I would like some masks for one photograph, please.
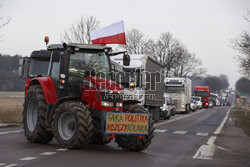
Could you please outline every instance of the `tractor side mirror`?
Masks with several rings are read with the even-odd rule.
[[[18,71],[18,76],[21,78],[23,78],[23,74],[24,68],[23,66],[19,66]]]
[[[25,79],[26,78],[27,66],[29,58],[28,57],[24,57],[19,60],[18,75],[20,78]]]
[[[125,52],[123,56],[123,65],[125,66],[129,66],[130,64],[130,56]]]
[[[60,51],[56,50],[54,52],[53,50],[52,57],[52,61],[55,62],[59,62],[60,60]]]

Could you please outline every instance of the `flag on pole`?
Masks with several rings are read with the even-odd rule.
[[[117,22],[108,26],[104,27],[100,29],[95,30],[90,33],[91,37],[91,40],[93,44],[122,44],[126,45],[126,40],[125,36],[124,25],[123,21],[119,21],[121,22]]]

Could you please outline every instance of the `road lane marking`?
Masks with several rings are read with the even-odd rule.
[[[17,130],[13,131],[9,131],[9,133],[17,133],[24,132],[24,130]]]
[[[41,155],[52,155],[57,153],[55,152],[43,152],[45,153],[41,153]]]
[[[0,132],[0,135],[3,135],[13,133],[19,133],[25,131],[23,130],[14,130],[16,131],[12,131]]]
[[[2,166],[6,164],[7,163],[0,163],[0,166]]]
[[[167,131],[168,130],[159,129],[155,129],[154,132],[159,133],[163,133]]]
[[[197,151],[193,157],[193,159],[199,159],[212,160],[215,149],[215,146],[206,145],[202,145]]]
[[[179,134],[186,134],[188,132],[186,131],[176,131],[172,133]]]
[[[28,161],[33,160],[39,158],[37,157],[26,157],[24,158],[18,159],[24,161]]]
[[[175,118],[171,120],[167,120],[162,122],[156,123],[155,122],[154,127],[158,127],[163,125],[168,124],[172,122],[176,122],[175,121],[183,119],[188,117],[193,116],[200,113],[205,111],[206,110],[201,110],[199,111],[198,111],[194,113],[182,116]]]
[[[213,144],[214,146],[214,143],[217,137],[216,136],[212,136],[208,139],[207,144],[212,146]]]
[[[193,157],[193,159],[197,159],[212,160],[213,158],[216,147],[215,143],[214,145],[216,138],[217,140],[217,136],[211,136],[208,140],[206,145],[201,145],[199,149],[197,151]],[[229,113],[231,109],[231,108],[227,111],[226,115],[223,120],[219,126],[215,131],[213,134],[218,135],[221,131],[228,117]]]
[[[59,151],[67,151],[69,149],[65,149],[62,148],[58,149],[55,150]]]
[[[8,134],[8,132],[0,132],[0,135]]]
[[[226,115],[221,123],[214,133],[214,134],[218,135],[221,131],[228,117],[229,113],[231,109],[229,109],[227,113],[226,114]]]
[[[17,165],[19,164],[9,164],[11,165],[2,166],[5,167],[12,167]]]
[[[199,136],[204,136],[204,137],[208,135],[208,133],[202,132],[197,132],[196,135]]]

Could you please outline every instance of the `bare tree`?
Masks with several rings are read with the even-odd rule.
[[[0,16],[0,29],[7,25],[11,20],[11,17],[8,17],[6,18],[2,16]],[[3,5],[1,3],[0,5],[0,9],[1,9]],[[2,36],[0,33],[0,42],[1,40]]]
[[[250,95],[250,85],[249,87],[250,83],[250,80],[247,78],[243,77],[241,78],[236,82],[235,86],[237,90],[243,93],[246,93]]]
[[[237,61],[238,59],[240,71],[242,74],[247,76],[250,77],[250,36],[249,32],[245,31],[243,31],[241,35],[233,42],[233,47],[241,53],[241,54],[236,56]],[[250,11],[248,11],[248,15],[244,17],[246,21],[250,23]]]
[[[63,36],[63,40],[69,43],[74,43],[89,44],[91,43],[90,32],[94,30],[99,27],[100,23],[100,21],[96,19],[96,18],[92,16],[84,17],[82,16],[77,22],[71,25],[64,31]]]
[[[206,73],[206,69],[202,67],[202,63],[201,59],[198,58],[197,59],[195,54],[191,54],[186,50],[188,49],[183,49],[183,51],[176,61],[175,65],[171,71],[172,76],[179,77],[199,77],[205,74]]]
[[[155,59],[161,63],[164,67],[166,71],[166,76],[170,76],[170,72],[174,67],[175,66],[178,59],[183,51],[182,52],[183,48],[182,45],[177,39],[173,38],[172,34],[168,32],[161,34],[156,44],[156,50]]]
[[[119,46],[124,49],[127,47],[128,53],[131,54],[146,54],[150,56],[154,53],[155,49],[155,43],[152,39],[148,39],[142,32],[137,29],[132,29],[126,32],[126,40],[127,46],[121,45]]]

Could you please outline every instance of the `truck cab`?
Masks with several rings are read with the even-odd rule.
[[[164,80],[165,86],[165,90],[164,92],[170,95],[174,101],[176,109],[176,112],[184,112],[188,113],[190,109],[191,99],[191,80],[188,78],[165,78]]]
[[[207,86],[195,86],[194,91],[194,96],[198,96],[201,97],[202,101],[202,107],[207,108],[209,107],[209,95],[210,97],[209,87]]]

